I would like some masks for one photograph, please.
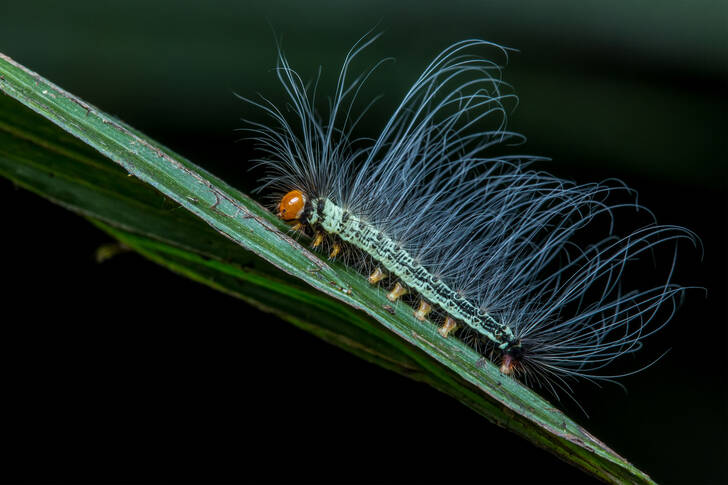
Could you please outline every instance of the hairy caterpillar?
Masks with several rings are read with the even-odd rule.
[[[438,55],[415,82],[376,138],[354,138],[354,130],[363,115],[353,116],[354,103],[365,81],[381,63],[350,81],[350,62],[376,38],[360,40],[346,55],[326,119],[316,112],[316,84],[307,86],[280,52],[276,72],[290,100],[286,111],[269,102],[246,100],[267,112],[275,126],[249,121],[249,130],[263,156],[254,162],[268,172],[259,190],[273,191],[278,215],[297,229],[313,234],[313,248],[330,239],[332,259],[347,245],[370,263],[369,282],[376,285],[389,275],[396,281],[386,297],[393,302],[408,293],[420,296],[413,318],[441,320],[440,333],[445,337],[461,326],[467,339],[492,351],[505,374],[518,373],[546,384],[554,394],[558,388],[569,391],[568,377],[608,379],[620,376],[600,372],[619,356],[639,350],[642,340],[668,323],[685,288],[672,282],[678,240],[699,243],[695,234],[681,227],[657,225],[651,213],[637,203],[632,190],[617,181],[579,184],[528,168],[538,157],[496,154],[522,142],[524,137],[507,129],[507,104],[516,100],[501,77],[502,64],[477,56],[475,50],[492,49],[507,60],[506,48],[481,40],[466,40],[453,44]],[[622,291],[621,280],[628,265],[663,245],[674,245],[672,260],[661,283],[648,289]],[[649,224],[619,233],[615,211],[642,211],[652,217]]]

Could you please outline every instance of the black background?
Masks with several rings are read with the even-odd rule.
[[[294,66],[310,78],[321,64],[332,75],[349,46],[374,25],[385,34],[366,54],[366,60],[395,55],[398,63],[373,81],[372,91],[387,93],[363,129],[375,130],[384,115],[431,57],[451,42],[474,35],[519,48],[505,74],[522,99],[510,126],[529,135],[526,152],[553,157],[542,168],[581,182],[617,177],[639,191],[640,201],[656,213],[660,222],[687,226],[702,237],[706,255],[683,250],[676,280],[708,289],[689,293],[674,322],[647,343],[649,352],[672,351],[644,373],[623,379],[628,395],[615,386],[578,385],[577,396],[591,416],[586,419],[571,403],[562,403],[568,414],[661,483],[717,483],[725,481],[726,433],[726,115],[725,12],[719,3],[661,3],[616,7],[582,2],[530,3],[404,3],[393,9],[385,3],[280,3],[273,6],[255,3],[73,3],[32,2],[24,5],[0,4],[0,50],[72,92],[113,114],[245,190],[255,185],[243,162],[253,153],[246,142],[236,143],[240,116],[257,116],[230,94],[260,92],[278,101],[282,96],[273,79],[275,28]],[[97,264],[93,256],[97,246],[111,241],[83,219],[0,180],[4,212],[3,319],[0,339],[3,412],[0,478],[11,481],[268,481],[584,483],[591,478],[485,420],[445,395],[367,363],[240,302],[175,275],[131,253]],[[274,348],[276,359],[263,359]]]

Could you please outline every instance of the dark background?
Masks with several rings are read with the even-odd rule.
[[[520,49],[504,74],[521,98],[510,127],[529,136],[523,151],[553,158],[539,167],[583,183],[616,176],[639,191],[641,202],[653,210],[661,223],[687,226],[702,237],[706,255],[684,248],[675,280],[709,290],[690,292],[672,324],[647,342],[647,353],[673,349],[658,365],[624,380],[629,394],[612,385],[579,384],[575,392],[591,417],[564,402],[567,413],[658,481],[668,483],[724,483],[726,479],[726,134],[727,14],[724,2],[576,2],[330,2],[209,2],[89,2],[0,2],[0,50],[66,89],[122,119],[245,191],[256,185],[244,162],[253,154],[248,142],[238,142],[239,118],[260,116],[231,95],[261,93],[280,103],[283,94],[273,80],[276,31],[291,62],[308,79],[323,65],[325,93],[349,47],[371,27],[385,33],[362,57],[363,65],[391,55],[398,59],[372,80],[369,93],[385,93],[361,130],[373,132],[432,56],[454,41],[475,36]],[[98,265],[92,254],[110,239],[79,217],[0,180],[3,208],[4,281],[0,379],[2,387],[0,478],[9,481],[274,481],[579,483],[591,479],[526,442],[491,424],[445,395],[360,360],[236,300],[186,280],[130,253]],[[276,348],[276,362],[262,360],[261,340]]]

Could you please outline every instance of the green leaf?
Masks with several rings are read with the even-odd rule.
[[[0,89],[10,97],[0,98],[0,174],[24,187],[93,220],[95,224],[146,257],[185,276],[245,300],[371,362],[429,384],[461,401],[494,423],[505,427],[575,466],[607,482],[653,483],[651,479],[525,386],[500,374],[499,370],[457,339],[443,339],[430,322],[420,322],[412,317],[412,309],[401,303],[391,308],[360,274],[339,264],[322,260],[286,234],[286,226],[253,200],[177,154],[0,54]],[[22,107],[18,102],[57,125],[61,130]]]

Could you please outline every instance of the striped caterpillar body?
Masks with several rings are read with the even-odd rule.
[[[553,391],[571,391],[566,378],[609,379],[622,375],[605,375],[602,370],[619,356],[639,350],[643,339],[666,325],[686,288],[671,282],[680,240],[698,245],[699,239],[685,228],[655,224],[653,214],[635,202],[634,192],[619,181],[579,184],[528,168],[533,162],[547,160],[540,157],[500,154],[525,141],[522,136],[507,129],[507,105],[517,100],[500,77],[502,65],[474,54],[477,49],[489,49],[507,60],[507,49],[482,40],[465,40],[448,47],[431,62],[406,94],[376,138],[356,138],[352,135],[362,115],[352,116],[354,103],[366,80],[381,64],[350,80],[350,62],[376,38],[362,39],[350,50],[343,64],[327,118],[317,114],[315,103],[317,81],[307,86],[280,53],[276,73],[290,100],[285,111],[268,101],[246,100],[272,117],[273,125],[249,121],[248,130],[263,156],[254,162],[267,172],[259,190],[270,192],[282,219],[313,236],[313,247],[320,246],[326,234],[333,242],[330,257],[339,256],[344,243],[374,262],[368,280],[375,285],[388,275],[398,280],[387,296],[392,302],[409,292],[422,298],[413,317],[424,321],[433,308],[444,317],[440,332],[445,338],[459,326],[479,345],[483,342],[500,360],[501,372],[526,376]],[[639,257],[652,256],[663,246],[671,247],[672,257],[658,283],[649,289],[621,290],[626,272]],[[648,223],[624,232],[616,212],[639,211],[651,217]]]
[[[297,220],[310,225],[320,225],[323,230],[364,251],[408,286],[420,294],[423,300],[415,316],[424,321],[426,301],[432,302],[447,312],[451,319],[461,321],[496,343],[501,350],[506,351],[517,348],[520,344],[509,327],[500,323],[486,312],[476,306],[427,270],[393,240],[373,226],[337,206],[328,199],[311,200],[309,211],[301,214]],[[295,208],[289,209],[291,201],[305,200],[305,196],[297,191],[293,191],[282,198],[279,210],[282,218],[286,218],[286,212],[297,213]],[[390,301],[395,301],[401,294],[403,290],[394,290],[389,296]],[[370,282],[377,283],[377,274],[369,276]]]

